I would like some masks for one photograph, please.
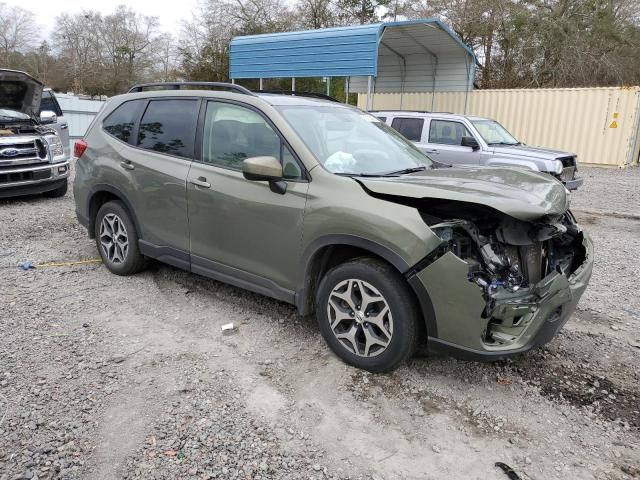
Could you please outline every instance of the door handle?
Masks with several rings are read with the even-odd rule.
[[[191,183],[196,186],[204,188],[209,188],[212,186],[206,180],[206,178],[201,176],[195,179],[191,179],[190,182]]]
[[[120,162],[120,166],[125,169],[128,170],[134,170],[135,168],[135,167],[129,160]]]
[[[430,149],[425,151],[427,152],[425,153],[435,154],[439,154],[439,150],[435,149]]]
[[[64,130],[68,128],[68,124],[61,124],[60,127],[61,130]]]

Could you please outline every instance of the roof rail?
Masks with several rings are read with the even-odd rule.
[[[414,113],[423,113],[427,114],[432,113],[443,113],[441,112],[434,112],[426,110],[401,110],[387,109],[385,110],[371,110],[367,112],[370,113],[378,113],[393,112],[397,113],[398,112],[403,113],[401,112]]]
[[[248,95],[255,95],[251,91],[239,85],[222,82],[201,82],[186,81],[182,82],[159,82],[139,84],[132,86],[127,93],[141,92],[151,90],[183,90],[196,89],[191,87],[197,87],[200,89],[209,89],[214,90],[218,89],[227,90]]]
[[[309,92],[300,91],[284,90],[252,90],[253,93],[273,94],[286,95],[305,97],[321,99],[327,100],[335,102],[342,103],[335,98],[325,94]]]

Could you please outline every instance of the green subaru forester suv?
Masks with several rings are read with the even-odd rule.
[[[409,357],[419,345],[475,360],[503,358],[547,343],[570,317],[591,278],[594,247],[569,210],[569,193],[559,181],[545,174],[510,168],[448,168],[431,160],[383,122],[363,111],[332,101],[303,96],[256,93],[231,84],[184,84],[143,85],[110,100],[93,122],[84,139],[75,144],[76,168],[74,191],[78,221],[88,229],[107,268],[117,275],[130,275],[142,270],[150,258],[296,305],[301,316],[314,313],[321,331],[330,348],[347,363],[375,372],[389,371]]]

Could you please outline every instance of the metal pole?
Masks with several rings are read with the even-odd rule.
[[[260,78],[259,81],[259,89],[262,90],[263,90],[263,78]]]
[[[349,77],[345,77],[345,104],[349,104]]]
[[[326,91],[326,95],[329,96],[330,96],[330,87],[331,77],[327,77]]]
[[[294,93],[296,89],[295,86],[295,77],[292,77],[291,89]]]
[[[371,110],[374,110],[375,94],[376,86],[376,82],[377,78],[375,76],[373,79],[373,93],[371,99]]]
[[[369,111],[370,109],[371,90],[372,86],[372,77],[368,75],[367,87],[366,106],[365,110]]]
[[[232,85],[233,84],[235,84],[235,80],[233,77],[231,80]]]

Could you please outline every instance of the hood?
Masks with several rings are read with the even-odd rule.
[[[381,195],[391,195],[418,199],[427,198],[468,202],[488,206],[519,220],[532,221],[547,215],[561,215],[569,208],[569,199],[566,189],[559,181],[548,175],[515,168],[486,167],[484,168],[455,168],[435,169],[398,177],[357,178],[368,190]]]
[[[490,148],[497,154],[513,157],[530,158],[546,160],[553,160],[560,157],[576,156],[575,154],[558,150],[548,149],[533,146],[519,145],[491,145]]]
[[[32,117],[37,116],[39,111],[42,96],[43,84],[26,73],[19,71],[4,69],[0,69],[0,109],[12,110],[23,113]]]

